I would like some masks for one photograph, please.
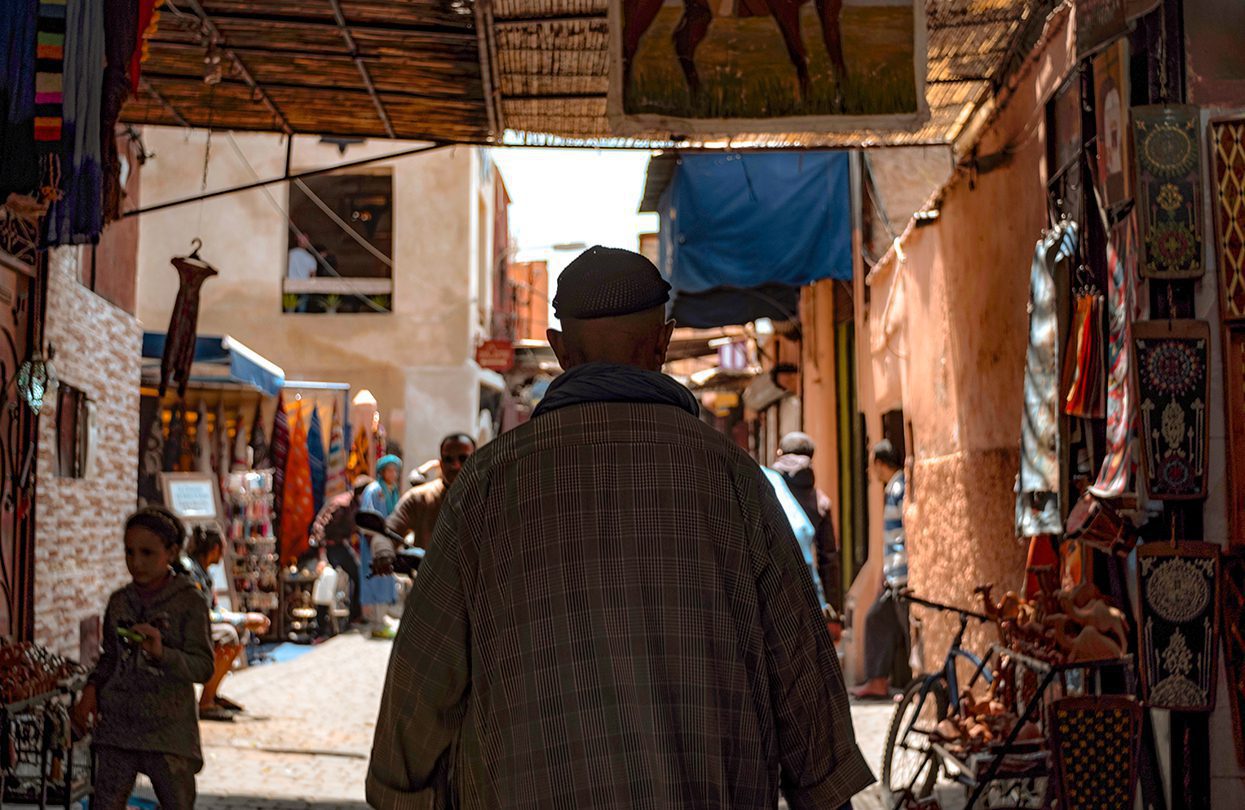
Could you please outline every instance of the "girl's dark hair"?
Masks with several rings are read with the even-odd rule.
[[[191,537],[186,549],[187,555],[193,558],[205,557],[214,549],[223,545],[223,538],[219,529],[213,526],[195,526],[192,531]]]
[[[164,547],[170,549],[182,545],[185,539],[185,526],[179,517],[170,510],[161,506],[147,506],[135,512],[128,517],[125,524],[126,531],[136,527],[146,529],[160,538]]]

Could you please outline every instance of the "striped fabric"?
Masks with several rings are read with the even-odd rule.
[[[66,0],[40,0],[38,11],[36,50],[36,94],[35,139],[44,154],[58,151],[62,131],[64,91],[64,50],[66,30]]]
[[[631,403],[589,403],[553,410],[481,449],[452,488],[406,608],[391,659],[368,776],[368,803],[382,810],[445,807],[479,810],[773,810],[782,792],[793,810],[837,808],[873,780],[856,743],[842,677],[801,553],[779,504],[757,465],[724,437],[675,406]]]
[[[896,472],[885,488],[884,494],[883,527],[884,545],[883,574],[885,580],[888,584],[901,586],[907,584],[908,574],[908,566],[903,519],[903,510],[905,494],[905,478],[902,470]]]

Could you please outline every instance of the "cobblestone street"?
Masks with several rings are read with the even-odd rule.
[[[249,709],[233,723],[203,723],[202,732],[205,766],[199,777],[199,808],[206,810],[246,810],[271,807],[280,810],[357,810],[365,807],[363,781],[391,643],[348,634],[324,644],[291,661],[254,667],[231,675],[222,691]],[[875,773],[879,774],[883,744],[892,708],[890,704],[854,704],[853,716],[860,744]],[[874,788],[855,799],[855,810],[882,810]],[[944,796],[944,809],[956,806]]]

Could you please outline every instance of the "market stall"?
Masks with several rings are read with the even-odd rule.
[[[162,332],[144,334],[139,500],[164,502],[192,523],[209,522],[219,526],[225,539],[224,586],[218,596],[232,611],[262,613],[270,619],[270,639],[284,639],[292,633],[301,636],[303,619],[291,613],[303,606],[299,597],[287,605],[287,597],[299,590],[287,584],[307,578],[297,566],[307,550],[310,524],[327,494],[345,491],[345,450],[342,438],[348,430],[348,384],[310,381],[287,381],[283,370],[231,336],[197,336],[184,399],[171,390],[161,397],[158,384],[167,340]],[[173,490],[180,486],[187,503],[177,502]]]

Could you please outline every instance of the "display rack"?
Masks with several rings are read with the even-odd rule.
[[[228,483],[227,508],[228,519],[225,564],[232,609],[236,611],[261,613],[269,618],[273,635],[279,632],[282,618],[280,572],[274,528],[273,491],[273,475],[271,471],[253,471],[230,474]]]
[[[25,806],[73,808],[93,793],[94,765],[89,738],[73,739],[70,724],[71,711],[81,692],[86,679],[79,677],[59,683],[55,689],[27,699],[0,706],[0,795],[1,806]]]

